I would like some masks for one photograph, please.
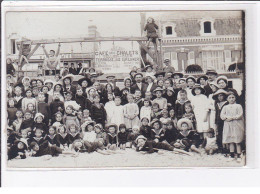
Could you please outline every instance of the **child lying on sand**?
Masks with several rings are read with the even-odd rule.
[[[192,154],[183,150],[182,150],[175,148],[169,144],[161,142],[150,141],[145,138],[145,137],[141,135],[137,137],[136,142],[137,146],[136,151],[147,151],[148,153],[152,153],[157,152],[161,149],[162,150],[174,151],[178,153],[186,154],[191,156]]]

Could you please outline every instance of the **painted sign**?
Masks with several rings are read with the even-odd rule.
[[[131,70],[134,66],[139,67],[140,67],[140,54],[138,50],[130,50],[115,49],[111,50],[105,50],[101,51],[101,50],[95,52],[95,69],[100,70],[104,73],[126,73],[131,71]]]

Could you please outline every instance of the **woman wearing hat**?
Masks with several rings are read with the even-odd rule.
[[[146,83],[148,84],[146,92],[152,92],[153,94],[153,92],[156,88],[157,87],[155,82],[154,84],[155,77],[150,75],[146,75],[145,80]]]
[[[124,87],[120,92],[120,96],[122,96],[125,90],[130,91],[132,84],[132,79],[129,77],[125,77],[124,80]]]
[[[228,78],[225,76],[220,76],[216,79],[216,83],[217,83],[219,88],[222,89],[226,90],[227,92],[228,88]]]
[[[65,94],[70,91],[71,93],[72,91],[73,96],[73,100],[76,93],[76,87],[72,85],[73,79],[73,75],[71,74],[69,74],[67,75],[64,77],[63,77],[62,81],[63,79],[63,86],[64,92],[63,90],[64,94]]]
[[[192,90],[192,93],[193,97],[191,103],[194,107],[194,112],[197,122],[197,128],[196,128],[199,134],[200,132],[201,136],[201,137],[205,137],[207,132],[209,131],[209,127],[208,122],[206,122],[208,107],[208,100],[206,96],[204,95],[205,91],[199,84],[196,84]]]
[[[91,86],[91,82],[90,79],[84,76],[85,77],[80,78],[78,81],[78,83],[82,88],[84,95],[86,93],[86,89]]]
[[[205,89],[205,87],[207,84],[208,77],[205,75],[200,76],[197,80],[197,83],[201,85],[201,87]]]

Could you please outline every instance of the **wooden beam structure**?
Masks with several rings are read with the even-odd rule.
[[[149,55],[158,66],[162,68],[162,58],[161,60],[162,55],[161,53],[162,51],[159,53],[157,48],[159,45],[154,44],[154,52],[153,52],[146,47],[146,45],[142,42],[147,41],[147,37],[131,37],[127,36],[129,37],[93,37],[73,38],[52,39],[32,40],[26,40],[18,41],[16,42],[17,46],[21,48],[23,44],[27,44],[36,45],[27,58],[29,59],[39,47],[42,44],[49,44],[66,43],[70,43],[81,42],[79,43],[86,42],[93,42],[112,41],[137,41],[142,49]],[[20,63],[20,67],[24,66]],[[160,42],[160,47],[161,47],[161,43]]]
[[[41,44],[49,44],[62,43],[66,43],[83,42],[93,42],[110,41],[147,41],[147,38],[145,37],[87,37],[83,38],[71,38],[55,39],[51,39],[33,40],[21,41],[17,41],[17,45],[19,45],[22,43],[20,42],[27,43],[31,43],[32,45]]]

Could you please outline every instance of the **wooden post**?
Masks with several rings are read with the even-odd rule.
[[[156,62],[157,60],[154,53],[149,50],[141,41],[137,41],[141,47],[142,48],[146,51],[149,56]]]

